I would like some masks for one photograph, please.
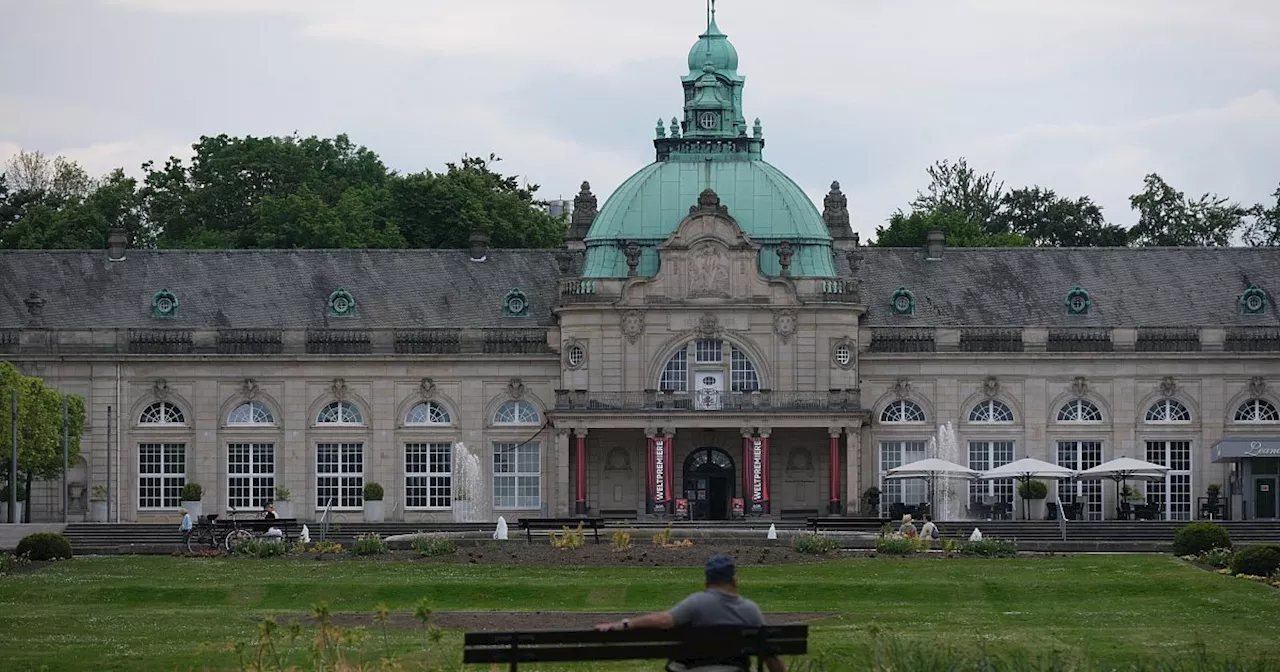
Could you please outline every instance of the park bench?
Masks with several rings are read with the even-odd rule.
[[[273,527],[281,530],[285,541],[296,541],[301,534],[302,522],[293,518],[282,518],[270,519],[254,518],[252,519],[234,519],[234,526],[242,530],[248,530],[258,537],[265,535],[268,530]],[[228,531],[233,528],[233,522],[229,519],[224,519],[223,523]]]
[[[518,520],[519,528],[525,530],[528,541],[532,543],[532,531],[537,530],[560,530],[564,528],[575,529],[581,524],[584,529],[591,529],[594,536],[595,543],[599,543],[599,529],[603,526],[604,520],[598,517],[577,517],[573,518],[522,518]]]
[[[870,518],[833,517],[809,517],[806,521],[808,528],[815,533],[821,530],[852,532],[850,531],[878,532],[885,524],[891,522],[887,519]]]
[[[520,632],[469,632],[464,635],[464,664],[509,664],[510,671],[517,672],[519,663],[572,662],[637,660],[715,660],[744,656],[755,657],[758,671],[763,671],[765,657],[806,655],[808,624],[774,626],[720,626],[666,630],[650,629],[617,630],[606,632],[591,630],[535,630]]]

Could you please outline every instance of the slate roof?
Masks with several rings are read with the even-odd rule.
[[[862,282],[862,300],[868,305],[865,326],[950,326],[1147,327],[1280,325],[1276,303],[1280,296],[1280,248],[947,248],[941,260],[927,261],[921,248],[861,248],[853,253],[860,255],[856,275]],[[1241,315],[1238,304],[1239,295],[1252,284],[1267,292],[1268,306],[1264,315]],[[912,291],[917,305],[914,317],[894,315],[889,305],[893,294],[900,286]],[[1092,305],[1087,316],[1067,315],[1066,294],[1077,285],[1088,292]],[[852,272],[847,262],[836,264],[842,274]]]
[[[27,322],[27,309],[23,302],[33,290],[46,300],[42,315],[46,328],[337,328],[534,327],[553,323],[551,311],[558,297],[559,257],[568,254],[557,250],[490,250],[485,262],[472,262],[467,250],[238,250],[234,251],[128,250],[125,261],[109,262],[105,251],[11,251],[0,253],[0,327],[23,327]],[[358,315],[348,318],[328,318],[327,299],[340,285],[353,294]],[[178,317],[158,320],[151,315],[152,296],[164,287],[178,296]],[[527,318],[503,316],[503,297],[515,287],[526,293],[530,304]]]

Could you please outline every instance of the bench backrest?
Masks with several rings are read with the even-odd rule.
[[[518,632],[472,632],[464,634],[464,662],[468,664],[668,659],[674,660],[730,658],[738,656],[778,656],[807,654],[808,624],[796,624],[764,627],[720,626],[664,630],[644,629],[603,632],[592,630],[542,630]]]

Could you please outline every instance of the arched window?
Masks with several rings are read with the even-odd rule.
[[[1179,400],[1166,398],[1158,401],[1149,408],[1146,414],[1146,421],[1152,423],[1178,423],[1191,421],[1191,415],[1186,407]]]
[[[976,423],[1010,423],[1014,421],[1014,415],[1010,408],[1002,402],[991,398],[974,406],[969,415],[969,422]]]
[[[239,405],[232,410],[228,417],[228,424],[235,425],[265,425],[274,424],[274,418],[269,408],[263,403],[256,401],[249,401]]]
[[[447,409],[442,404],[433,401],[416,404],[408,411],[405,422],[409,425],[434,425],[447,424],[451,423],[451,417]]]
[[[363,423],[362,416],[358,408],[353,404],[347,402],[335,401],[324,407],[317,416],[317,424],[338,425],[358,425]]]
[[[880,416],[881,423],[918,423],[925,422],[926,418],[922,409],[912,401],[906,400],[900,400],[892,403],[883,410]]]
[[[185,425],[185,418],[183,412],[174,404],[162,401],[151,404],[140,413],[139,424],[156,425]]]
[[[540,415],[536,407],[530,402],[519,400],[510,400],[500,406],[494,416],[494,423],[502,425],[535,425],[540,423]]]
[[[1280,422],[1280,414],[1275,405],[1266,399],[1254,398],[1246,401],[1238,407],[1234,418],[1235,422],[1256,423],[1269,423]]]
[[[1086,399],[1080,398],[1068,402],[1058,411],[1057,422],[1101,422],[1103,417],[1096,405]]]
[[[694,365],[690,367],[690,353],[687,345],[672,355],[662,370],[658,384],[658,390],[670,392],[689,392],[691,375],[702,375],[719,371],[721,376],[727,374],[728,390],[734,392],[751,392],[762,388],[758,371],[746,352],[732,345],[728,346],[729,356],[726,362],[724,341],[717,339],[701,339],[692,342]]]

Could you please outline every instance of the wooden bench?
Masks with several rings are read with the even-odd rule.
[[[532,530],[560,530],[564,528],[575,529],[581,524],[586,529],[591,529],[594,536],[595,543],[599,543],[599,530],[603,525],[603,519],[598,517],[577,517],[573,518],[522,518],[518,520],[519,528],[525,530],[528,541],[532,543]]]
[[[870,518],[833,517],[810,517],[806,522],[809,529],[815,533],[821,530],[838,531],[857,531],[878,532],[885,524],[891,522],[887,519]]]
[[[248,530],[258,536],[264,535],[269,529],[273,527],[281,530],[286,541],[293,541],[299,538],[303,524],[298,519],[290,518],[263,519],[259,518],[246,518],[242,519],[234,519],[234,526],[244,530]],[[222,519],[219,523],[222,527],[222,537],[233,528],[232,519]]]
[[[773,626],[721,626],[665,630],[649,629],[618,630],[607,632],[592,630],[544,630],[517,632],[467,632],[464,637],[464,664],[508,664],[511,671],[516,672],[520,663],[650,660],[729,659],[741,656],[755,657],[760,672],[765,669],[764,658],[771,657],[807,655],[808,624]]]

